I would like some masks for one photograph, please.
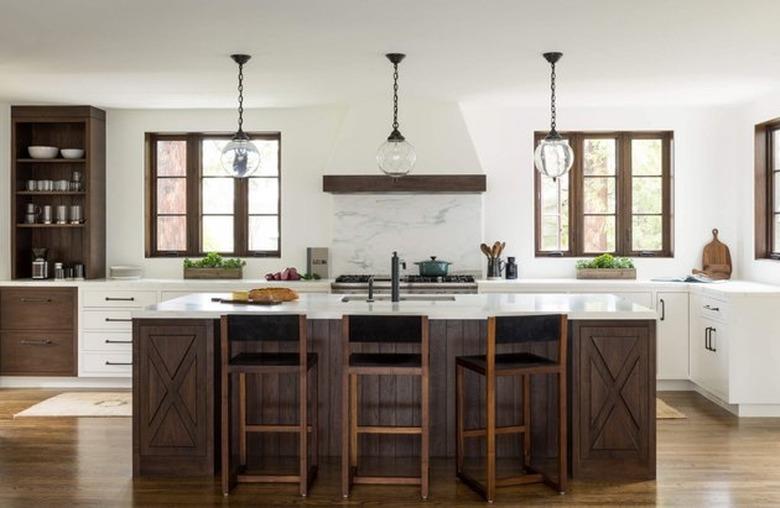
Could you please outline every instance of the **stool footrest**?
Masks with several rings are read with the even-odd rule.
[[[520,475],[496,479],[496,486],[498,487],[522,485],[537,483],[543,483],[544,479],[543,475],[539,473],[531,473]]]
[[[358,426],[356,429],[358,434],[382,434],[405,435],[418,435],[422,433],[422,428],[418,426]]]
[[[300,425],[294,424],[256,424],[252,425],[248,424],[244,427],[247,433],[300,433]],[[308,432],[312,431],[311,424],[306,427]]]
[[[519,434],[527,432],[527,429],[525,425],[514,425],[510,426],[506,426],[496,427],[496,435]],[[463,437],[466,438],[485,437],[486,433],[486,428],[477,428],[475,429],[467,429],[463,430]]]
[[[421,479],[419,476],[415,477],[393,476],[357,476],[357,475],[352,478],[352,484],[388,485],[421,485]]]

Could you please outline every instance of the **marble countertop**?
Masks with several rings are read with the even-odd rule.
[[[502,293],[463,295],[455,295],[453,300],[443,301],[429,301],[409,300],[393,303],[388,301],[366,302],[365,295],[350,295],[351,301],[342,302],[344,295],[324,294],[302,294],[298,301],[269,306],[226,304],[211,301],[216,297],[229,298],[229,293],[203,293],[183,296],[133,312],[133,318],[215,319],[225,314],[250,313],[304,313],[311,319],[339,319],[345,314],[411,315],[409,314],[426,315],[431,319],[484,319],[489,316],[564,313],[571,319],[584,320],[606,319],[611,320],[633,320],[656,319],[657,315],[655,311],[617,296],[603,293],[585,294],[530,293],[516,294]]]

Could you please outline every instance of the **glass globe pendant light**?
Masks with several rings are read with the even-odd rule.
[[[570,169],[574,161],[574,153],[567,140],[563,139],[556,129],[556,110],[555,67],[556,63],[563,55],[559,52],[549,52],[542,55],[551,65],[551,129],[547,136],[540,142],[535,151],[534,157],[537,170],[543,175],[550,177],[555,181],[559,177],[565,175]]]
[[[260,167],[260,153],[255,145],[243,130],[243,66],[251,57],[250,55],[234,54],[230,56],[239,66],[238,80],[238,129],[233,136],[230,142],[223,148],[220,160],[223,169],[231,176],[238,178],[244,178],[252,175]]]
[[[377,152],[376,159],[380,169],[387,175],[396,178],[406,175],[413,169],[416,161],[416,153],[413,146],[409,143],[399,131],[398,112],[398,64],[405,58],[405,54],[392,53],[384,55],[392,63],[394,68],[393,77],[394,81],[393,90],[393,119],[392,130],[386,141],[381,144]]]

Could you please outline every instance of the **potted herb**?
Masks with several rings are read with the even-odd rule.
[[[576,263],[576,275],[577,279],[636,279],[636,270],[631,259],[624,257],[615,257],[610,254],[603,254],[595,258],[588,260],[581,260]]]
[[[195,260],[185,259],[183,263],[184,271],[184,279],[242,279],[242,268],[246,263],[238,258],[226,259],[217,253],[212,253],[207,254],[203,259]]]

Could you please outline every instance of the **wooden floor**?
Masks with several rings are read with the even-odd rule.
[[[281,506],[296,505],[319,506],[485,506],[474,493],[454,480],[452,463],[442,460],[433,462],[430,500],[420,504],[415,488],[358,486],[348,503],[339,498],[338,461],[325,461],[310,497],[304,500],[295,495],[295,486],[270,486],[240,485],[227,500],[219,492],[218,482],[199,479],[173,480],[133,480],[131,476],[131,426],[129,418],[28,418],[13,420],[12,414],[59,392],[36,390],[0,390],[0,506],[155,506],[178,505],[203,506]],[[694,393],[667,392],[660,394],[663,399],[687,415],[688,419],[658,421],[658,481],[627,484],[597,484],[572,482],[568,495],[560,496],[541,485],[499,490],[497,506],[575,505],[762,506],[780,505],[780,419],[737,419]]]

